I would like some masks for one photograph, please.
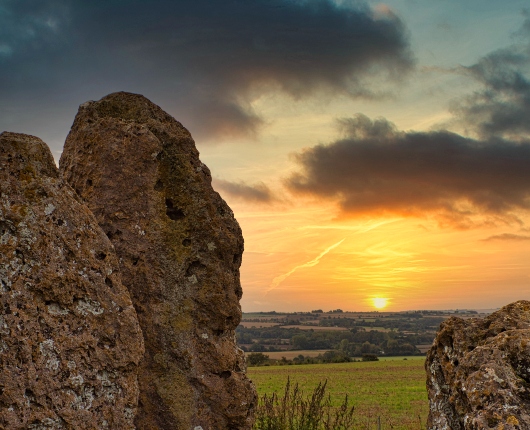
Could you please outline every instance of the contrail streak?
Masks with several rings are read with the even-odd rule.
[[[340,245],[345,239],[345,238],[337,243],[327,248],[316,257],[308,262],[301,265],[295,267],[288,272],[279,276],[275,277],[269,287],[264,294],[265,295],[277,287],[282,282],[293,273],[297,270],[301,268],[312,267],[318,264],[321,258]]]

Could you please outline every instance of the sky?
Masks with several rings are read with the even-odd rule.
[[[376,310],[447,309],[492,309],[530,296],[530,15],[527,0],[389,0],[385,2],[366,0],[111,0],[0,0],[0,130],[33,134],[47,142],[57,161],[79,105],[117,91],[139,92],[163,108],[192,132],[203,161],[212,171],[214,187],[231,206],[244,232],[245,250],[241,272],[243,311]]]

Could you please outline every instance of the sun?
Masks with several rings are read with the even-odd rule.
[[[373,306],[377,309],[381,309],[385,308],[388,304],[389,300],[388,298],[383,298],[375,297],[377,298],[372,298]]]

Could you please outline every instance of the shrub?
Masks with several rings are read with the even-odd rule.
[[[379,360],[376,354],[363,354],[362,357],[362,361],[377,361]]]
[[[274,392],[271,396],[263,395],[256,410],[255,430],[348,430],[353,429],[353,420],[354,406],[349,407],[347,394],[341,406],[337,408],[332,406],[330,395],[326,395],[326,389],[327,381],[318,385],[310,396],[305,398],[298,384],[292,388],[288,377],[283,396],[279,398]]]
[[[333,351],[327,351],[323,354],[318,357],[319,358],[320,358],[323,363],[338,363],[349,362],[352,360],[351,359],[348,355],[341,351],[335,351],[331,350]]]
[[[263,365],[268,362],[269,358],[269,356],[260,352],[255,352],[247,355],[247,362],[249,366],[256,366]]]

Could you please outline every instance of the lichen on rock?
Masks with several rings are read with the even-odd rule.
[[[505,307],[483,319],[474,318],[465,320],[460,318],[453,317],[443,322],[432,346],[428,353],[426,362],[427,384],[430,407],[428,426],[429,430],[460,430],[493,429],[513,430],[530,428],[530,301],[518,301]]]
[[[137,367],[144,350],[139,324],[128,292],[121,282],[118,262],[111,243],[98,225],[93,215],[71,188],[60,177],[52,156],[44,142],[33,136],[4,132],[0,138],[0,429],[134,429],[133,419],[138,399]]]
[[[135,422],[139,429],[186,429],[200,427],[207,429],[249,429],[252,425],[256,394],[254,386],[247,377],[244,355],[235,343],[235,330],[241,319],[239,270],[243,251],[243,235],[229,207],[212,188],[210,170],[201,162],[191,134],[177,121],[143,96],[127,93],[115,93],[96,101],[81,105],[65,145],[60,164],[62,175],[87,204],[114,245],[119,259],[124,284],[129,288],[144,335],[146,350],[139,374],[140,392],[139,412]]]

